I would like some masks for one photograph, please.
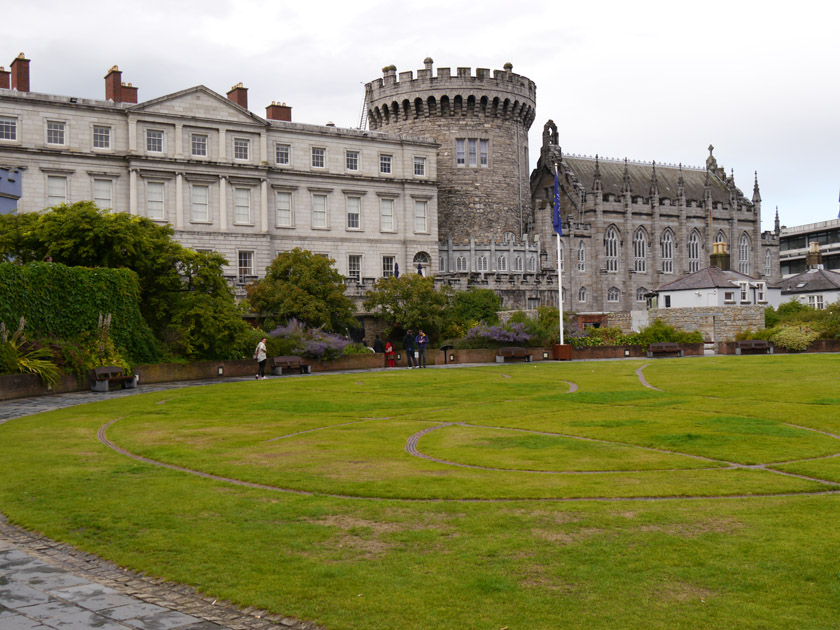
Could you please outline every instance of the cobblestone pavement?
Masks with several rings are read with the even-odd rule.
[[[105,630],[245,630],[269,628],[287,628],[291,630],[318,630],[317,625],[251,608],[242,609],[203,596],[190,587],[148,577],[119,567],[105,560],[14,526],[0,512],[0,630],[87,630],[94,628]],[[0,402],[0,424],[18,417],[116,397],[193,386],[252,380],[242,377],[144,385],[136,389],[120,390],[104,394],[79,392]]]

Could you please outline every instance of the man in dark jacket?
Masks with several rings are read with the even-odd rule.
[[[407,361],[409,370],[413,367],[418,367],[415,365],[413,365],[414,361],[414,349],[415,345],[414,340],[414,336],[411,330],[407,330],[405,335],[403,339],[403,346]]]
[[[421,329],[415,339],[415,345],[418,351],[418,356],[416,361],[417,367],[421,367],[421,362],[423,368],[426,368],[426,347],[428,343],[428,338],[424,332]]]

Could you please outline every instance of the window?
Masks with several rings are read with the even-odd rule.
[[[347,229],[360,229],[361,199],[360,197],[346,197]]]
[[[587,294],[586,287],[580,287],[579,291],[578,292],[578,301],[582,303],[585,303]]]
[[[234,154],[234,159],[246,161],[249,160],[249,156],[250,140],[242,138],[234,138],[233,142]]]
[[[106,126],[93,126],[93,148],[109,149],[111,145],[111,128]]]
[[[639,228],[634,235],[634,270],[639,273],[643,273],[646,272],[647,240],[645,232],[642,228]]]
[[[361,255],[349,255],[348,260],[348,278],[352,279],[358,282],[361,280]]]
[[[808,305],[818,310],[823,310],[824,306],[823,295],[808,295]]]
[[[468,271],[467,261],[466,257],[462,256],[458,256],[456,259],[456,272],[464,272]]]
[[[276,226],[281,227],[289,227],[293,226],[292,213],[292,194],[289,192],[276,192]]]
[[[500,255],[497,259],[497,270],[501,272],[507,271],[507,255]]]
[[[486,272],[488,269],[488,261],[487,257],[482,255],[478,257],[477,262],[477,270],[481,272]]]
[[[724,302],[727,303],[734,303],[735,301],[735,292],[733,291],[724,291]]]
[[[395,256],[383,256],[382,261],[382,273],[383,277],[392,277],[394,274]]]
[[[191,189],[191,220],[197,222],[209,222],[209,186],[203,185],[193,185]]]
[[[740,302],[746,302],[749,300],[748,289],[748,282],[739,282],[740,290]]]
[[[47,196],[46,203],[47,207],[51,207],[63,203],[67,202],[67,177],[63,176],[47,176]]]
[[[750,243],[749,238],[746,234],[742,234],[739,240],[739,272],[749,275],[750,271]]]
[[[636,292],[636,301],[639,302],[646,302],[646,295],[649,291],[647,289],[643,287],[639,287]]]
[[[392,174],[392,155],[380,155],[380,173],[385,174]]]
[[[440,271],[442,272],[446,272],[448,271],[447,266],[447,260],[445,256],[440,256],[439,259],[439,263]]]
[[[663,234],[661,243],[662,257],[662,273],[673,273],[673,235],[670,230],[666,230]]]
[[[762,303],[766,302],[766,284],[762,282],[756,284],[757,292],[757,302]]]
[[[691,273],[699,271],[700,267],[700,241],[698,233],[695,230],[690,236],[688,242],[688,263],[689,267],[688,271]]]
[[[536,272],[537,268],[537,261],[536,256],[529,256],[528,259],[528,271],[531,272]]]
[[[606,268],[608,272],[618,272],[618,234],[616,228],[612,226],[608,228],[608,229],[605,235],[605,246]]]
[[[664,298],[664,307],[666,308],[670,308],[671,306],[671,296],[669,295],[665,295]]]
[[[0,116],[0,140],[17,140],[17,119],[15,118]]]
[[[765,276],[772,276],[772,258],[771,253],[768,248],[765,252]]]
[[[579,244],[577,255],[577,271],[585,271],[586,267],[586,257],[585,246],[582,240]]]
[[[414,172],[415,176],[426,176],[426,159],[422,157],[414,157]]]
[[[322,194],[314,194],[312,198],[312,228],[327,228],[327,196]]]
[[[615,287],[610,287],[607,292],[607,302],[619,302],[620,298],[620,293],[619,289]]]
[[[64,145],[65,143],[65,122],[49,121],[47,123],[47,144]]]
[[[565,245],[563,241],[560,241],[559,246],[559,267],[561,272],[565,271]]]
[[[163,153],[163,147],[164,131],[148,129],[146,132],[146,148],[147,152],[158,153]]]
[[[234,223],[241,224],[251,224],[251,190],[248,188],[234,188]]]
[[[148,182],[146,187],[147,193],[147,216],[152,219],[161,220],[165,219],[165,212],[164,197],[165,185],[161,182]]]
[[[380,227],[381,231],[392,231],[395,229],[394,224],[394,199],[380,199]]]
[[[359,171],[359,151],[346,151],[346,169],[349,171]]]
[[[240,282],[244,282],[247,277],[252,277],[255,275],[254,270],[254,253],[251,251],[238,251],[238,275]]]
[[[529,297],[528,297],[526,302],[528,311],[529,310],[537,310],[539,307],[539,298]]]
[[[489,163],[489,140],[470,138],[458,138],[456,141],[456,166],[483,167],[487,167]]]
[[[276,164],[281,165],[290,165],[290,145],[282,144],[275,144],[275,158]]]
[[[311,166],[315,168],[325,168],[326,152],[326,148],[312,148],[311,153]]]
[[[110,209],[113,207],[112,198],[112,180],[108,179],[94,179],[93,184],[93,194],[94,202],[99,209]]]
[[[201,134],[191,134],[191,155],[197,157],[208,157],[208,136]]]
[[[417,233],[424,233],[428,231],[427,222],[427,202],[425,201],[415,200],[414,223],[414,231]]]
[[[514,265],[513,270],[517,272],[522,272],[523,270],[523,260],[522,256],[517,255],[514,259]]]

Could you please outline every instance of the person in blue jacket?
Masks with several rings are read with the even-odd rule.
[[[424,332],[421,329],[415,339],[415,343],[418,351],[417,366],[421,368],[421,362],[423,368],[427,368],[426,361],[426,347],[428,343],[428,338]]]

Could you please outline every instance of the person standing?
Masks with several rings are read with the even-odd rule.
[[[383,343],[378,334],[376,334],[375,339],[373,343],[373,348],[375,353],[381,353],[385,352],[385,347]]]
[[[258,363],[258,372],[255,378],[265,380],[265,368],[267,357],[266,338],[262,338],[255,349],[253,357]]]
[[[411,330],[407,330],[402,342],[406,357],[409,370],[416,366],[414,360],[414,336]]]
[[[428,343],[428,338],[424,332],[421,329],[415,339],[415,343],[418,351],[417,363],[417,367],[420,367],[421,361],[423,369],[427,367],[426,362],[426,347]]]
[[[386,356],[387,362],[387,367],[395,367],[395,359],[394,361],[395,354],[393,346],[389,339],[385,345],[384,351]]]

